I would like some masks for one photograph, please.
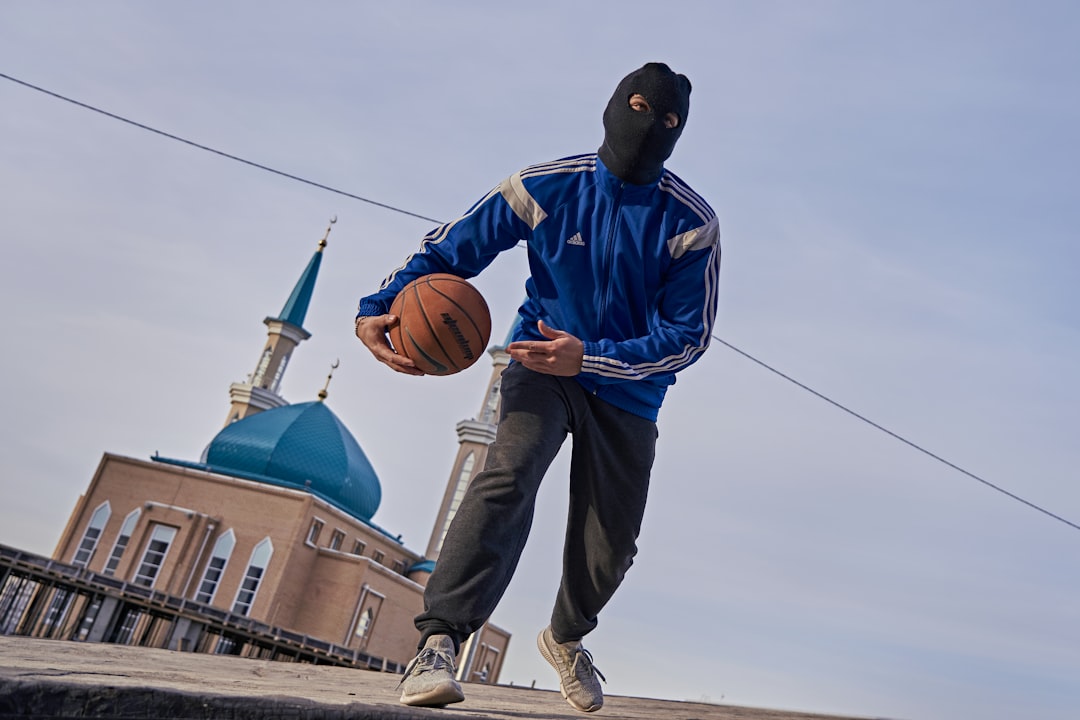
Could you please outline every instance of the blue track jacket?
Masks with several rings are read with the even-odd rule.
[[[419,249],[385,279],[377,293],[360,299],[358,317],[385,314],[399,291],[414,278],[441,271],[469,279],[484,270],[500,252],[526,242],[531,275],[512,340],[546,340],[537,329],[537,320],[582,339],[584,346],[583,366],[576,380],[597,397],[634,414],[655,421],[668,386],[675,382],[675,373],[695,362],[709,344],[716,312],[720,255],[718,220],[709,205],[677,176],[667,170],[654,185],[632,185],[612,175],[594,153],[531,166],[507,178],[459,219],[436,228],[423,239]]]

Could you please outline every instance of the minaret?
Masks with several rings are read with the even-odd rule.
[[[448,528],[472,479],[484,466],[489,445],[494,439],[499,415],[501,374],[511,360],[506,350],[516,323],[501,346],[494,346],[488,351],[493,359],[493,368],[481,410],[476,419],[460,421],[456,427],[459,440],[459,448],[425,555],[428,560],[437,560]]]
[[[254,371],[245,382],[233,383],[229,390],[231,404],[225,425],[261,411],[286,405],[287,401],[278,394],[280,383],[292,353],[298,344],[310,337],[310,333],[302,327],[311,298],[323,254],[331,228],[337,217],[331,219],[323,238],[319,241],[317,249],[294,287],[279,316],[265,318],[264,322],[268,327],[268,337]]]

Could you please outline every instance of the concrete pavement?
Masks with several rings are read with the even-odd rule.
[[[398,704],[397,675],[344,668],[169,651],[99,643],[80,643],[0,635],[0,718],[18,717],[143,719],[258,720],[543,720],[588,717],[567,705],[558,692],[510,686],[465,685],[467,701],[444,709],[410,708]],[[612,696],[594,717],[639,720],[842,720],[836,716],[699,703]]]

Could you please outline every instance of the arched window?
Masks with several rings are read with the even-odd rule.
[[[108,500],[97,507],[91,517],[82,539],[75,553],[73,564],[83,567],[87,566],[94,553],[103,530],[111,514],[111,507]]]
[[[371,607],[368,607],[362,614],[357,624],[355,635],[359,638],[365,638],[373,620],[373,612]]]
[[[236,542],[234,531],[230,529],[219,537],[214,546],[211,558],[208,563],[201,583],[195,597],[196,601],[208,604],[212,603],[221,578]]]
[[[177,528],[169,526],[154,524],[149,541],[144,552],[143,558],[133,579],[134,583],[148,588],[153,587],[159,572],[164,564],[165,558],[177,532]]]
[[[440,532],[440,537],[436,548],[436,552],[440,551],[448,529],[460,505],[470,481],[475,463],[475,454],[470,452],[463,461],[455,486],[448,510]]]
[[[141,509],[136,509],[130,513],[125,519],[118,536],[114,544],[108,560],[104,569],[104,574],[113,576],[134,531],[136,525],[141,514]]]
[[[240,615],[247,615],[253,604],[264,574],[273,552],[272,541],[268,538],[264,538],[253,550],[246,573],[236,598],[232,611]]]
[[[264,378],[274,349],[269,344],[265,349],[261,357],[258,365],[252,379],[252,385],[265,387]]]
[[[272,392],[277,392],[290,356],[287,355],[282,357],[276,370],[273,381],[270,388]]]
[[[377,621],[383,603],[387,597],[373,590],[366,583],[361,590],[358,606],[358,612],[353,633],[357,647],[362,649],[371,641],[374,631],[374,626]]]
[[[500,405],[501,376],[492,383],[480,420],[486,423],[493,424],[497,422],[497,418]]]

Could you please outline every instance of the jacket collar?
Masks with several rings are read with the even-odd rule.
[[[627,182],[614,175],[598,156],[596,162],[596,174],[600,187],[608,194],[613,196],[621,193],[622,198],[627,199],[646,196],[655,191],[664,175],[667,171],[665,170],[657,181],[644,185],[638,185]]]

